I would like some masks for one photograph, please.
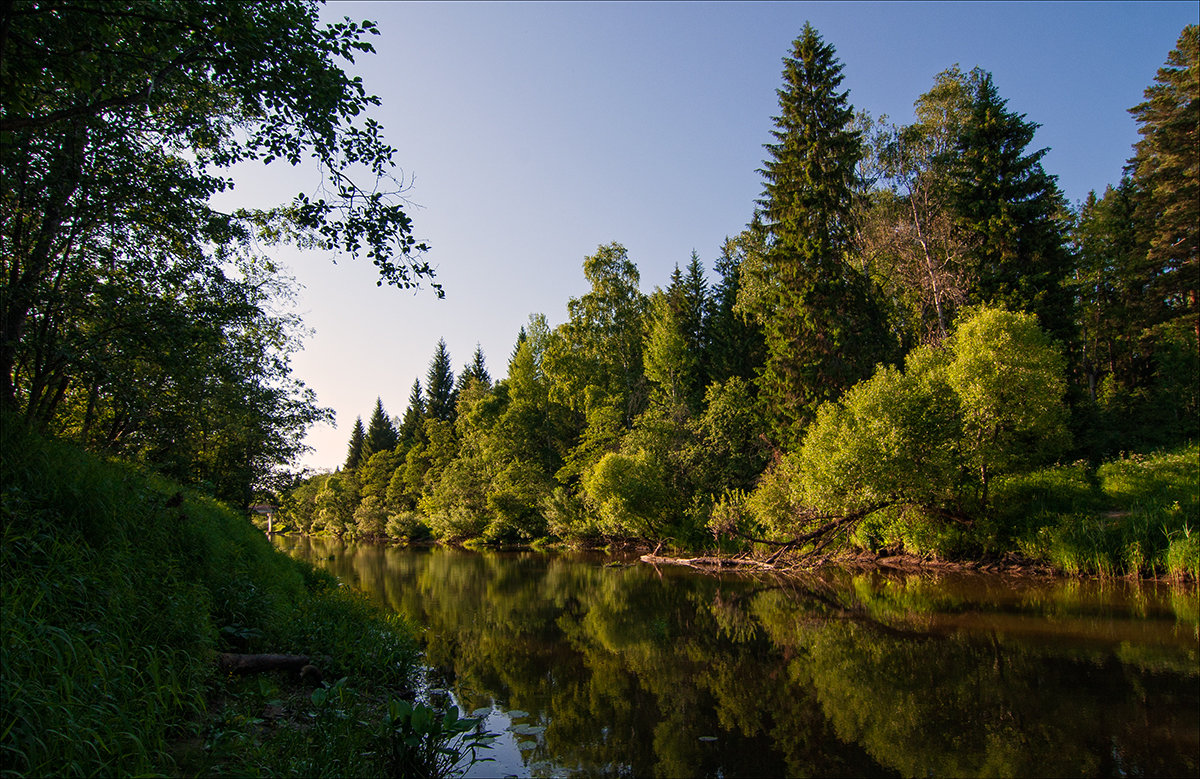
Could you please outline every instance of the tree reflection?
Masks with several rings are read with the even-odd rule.
[[[1093,592],[1044,586],[981,591],[981,583],[841,574],[783,581],[725,578],[640,566],[604,566],[589,558],[528,553],[477,554],[445,549],[413,550],[342,546],[334,540],[300,539],[291,552],[315,561],[424,628],[428,663],[442,670],[466,709],[493,705],[529,713],[521,722],[546,727],[523,754],[535,773],[572,771],[609,776],[920,775],[1196,775],[1199,725],[1195,625],[1180,619],[1170,592],[1137,594],[1138,621],[1120,617],[1121,609]]]

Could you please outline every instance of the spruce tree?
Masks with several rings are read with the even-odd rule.
[[[990,74],[984,74],[977,84],[971,108],[953,149],[949,152],[950,198],[957,225],[971,240],[969,304],[1001,303],[1013,310],[1023,310],[1037,315],[1043,327],[1064,341],[1070,338],[1072,317],[1070,297],[1065,293],[1063,282],[1070,269],[1070,256],[1064,247],[1066,207],[1055,177],[1045,172],[1040,161],[1049,149],[1027,151],[1038,125],[1007,109],[1007,102],[999,96]]]
[[[363,452],[365,437],[365,433],[361,417],[360,415],[356,420],[349,443],[348,452],[344,467],[345,470],[355,470],[363,460]]]
[[[1198,290],[1200,286],[1200,26],[1190,25],[1183,30],[1165,65],[1156,72],[1155,83],[1144,91],[1145,101],[1129,110],[1139,124],[1140,140],[1128,167],[1139,194],[1137,209],[1148,246],[1147,258],[1152,274],[1146,291],[1158,308],[1152,325],[1172,323],[1176,330],[1188,329],[1195,340],[1200,338],[1200,324]]]
[[[484,355],[478,342],[471,361],[464,366],[457,380],[456,391],[460,393],[473,381],[478,383],[487,388],[491,388],[491,377],[486,368]]]
[[[419,380],[414,380],[405,412],[398,432],[400,443],[407,451],[421,439],[425,414],[425,404]]]
[[[1147,324],[1150,305],[1144,291],[1147,285],[1146,246],[1139,238],[1135,213],[1135,190],[1131,180],[1125,177],[1118,188],[1109,187],[1099,200],[1092,191],[1082,205],[1072,231],[1076,268],[1070,285],[1077,302],[1079,336],[1073,360],[1087,384],[1089,400],[1096,401],[1099,384],[1106,378],[1129,391],[1148,384],[1153,349]]]
[[[708,382],[723,381],[735,376],[750,381],[762,365],[764,348],[761,328],[753,318],[749,318],[736,309],[741,282],[743,260],[748,251],[761,252],[755,237],[761,237],[762,233],[747,230],[735,238],[727,238],[714,264],[714,268],[719,278],[712,291],[709,314],[706,322],[708,353],[706,376]]]
[[[362,449],[362,462],[369,460],[372,455],[378,452],[394,450],[398,442],[398,434],[392,422],[384,409],[381,399],[377,398],[376,406],[368,423],[365,438]]]
[[[807,24],[784,62],[783,87],[778,92],[781,113],[775,117],[774,142],[765,146],[770,156],[760,171],[766,184],[760,204],[768,245],[754,283],[746,289],[747,307],[764,327],[767,360],[759,375],[759,391],[769,412],[776,442],[794,447],[821,403],[834,399],[859,380],[868,376],[876,363],[891,355],[891,340],[883,315],[872,299],[868,280],[847,261],[853,250],[853,206],[858,184],[856,168],[863,155],[861,136],[853,127],[854,117],[847,92],[838,90],[844,75],[831,45],[824,43],[814,28]]]
[[[455,415],[456,398],[455,379],[451,366],[451,359],[444,339],[440,339],[428,369],[426,385],[426,416],[448,422],[452,422]]]
[[[709,345],[708,340],[708,319],[711,306],[707,282],[697,253],[693,249],[686,271],[678,279],[672,278],[672,288],[669,292],[684,342],[693,364],[686,390],[688,404],[693,412],[698,411],[708,382]]]

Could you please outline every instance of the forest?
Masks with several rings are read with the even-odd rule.
[[[1121,180],[1072,209],[1032,144],[1037,124],[1008,106],[990,74],[978,68],[944,70],[915,102],[915,123],[898,126],[854,111],[834,48],[807,25],[784,60],[779,106],[762,171],[763,191],[746,229],[721,245],[710,279],[695,251],[663,287],[643,294],[637,265],[618,241],[602,245],[582,261],[589,292],[568,302],[568,320],[553,328],[540,313],[529,316],[499,377],[492,377],[480,348],[456,375],[444,341],[437,343],[426,375],[413,382],[404,414],[391,417],[380,401],[353,429],[343,467],[304,480],[284,496],[282,518],[298,531],[352,538],[495,545],[561,542],[592,545],[626,543],[677,550],[820,554],[855,549],[965,558],[1017,554],[1060,564],[1084,513],[1116,508],[1105,480],[1141,467],[1124,454],[1169,449],[1137,478],[1150,482],[1164,469],[1177,475],[1183,498],[1100,531],[1111,550],[1090,560],[1102,573],[1195,569],[1196,449],[1200,379],[1198,307],[1198,27],[1188,26],[1133,114],[1141,134]]]
[[[1143,467],[1176,475],[1186,500],[1157,500],[1134,532],[1120,516],[1101,530],[1142,545],[1109,566],[1163,570],[1168,556],[1196,560],[1194,466],[1200,362],[1198,302],[1197,26],[1187,26],[1132,114],[1141,132],[1122,179],[1072,208],[1032,143],[1037,124],[1010,106],[988,72],[956,66],[935,75],[906,126],[871,117],[852,106],[834,47],[807,25],[784,58],[779,103],[748,224],[719,247],[708,274],[697,252],[681,260],[666,287],[643,293],[635,259],[615,240],[583,259],[588,292],[568,302],[568,320],[555,326],[534,312],[499,367],[478,351],[458,373],[443,341],[395,417],[380,404],[355,425],[344,465],[334,473],[296,475],[291,469],[310,426],[333,417],[290,368],[306,327],[289,306],[296,289],[271,256],[285,243],[375,264],[381,284],[443,292],[407,212],[406,182],[371,110],[379,101],[341,67],[373,51],[374,23],[346,20],[320,28],[313,2],[214,2],[119,7],[93,2],[4,6],[0,124],[0,401],[6,419],[109,458],[130,461],[236,506],[273,502],[283,527],[343,537],[505,545],[553,542],[767,553],[885,550],[967,558],[1016,552],[1043,557],[1083,514],[1115,511],[1101,470]],[[220,211],[211,198],[233,186],[232,167],[253,162],[295,165],[314,161],[324,184],[273,208]],[[1046,506],[1042,523],[1004,520],[1033,495]]]

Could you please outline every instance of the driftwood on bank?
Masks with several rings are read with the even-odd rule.
[[[708,570],[716,568],[750,568],[772,570],[775,566],[760,561],[746,558],[731,558],[712,556],[705,556],[690,558],[663,557],[656,554],[645,554],[640,557],[640,561],[655,565],[676,565]]]
[[[222,672],[240,674],[260,673],[280,670],[300,672],[307,666],[311,666],[310,657],[305,655],[273,654],[250,654],[224,653],[218,655],[218,666]]]

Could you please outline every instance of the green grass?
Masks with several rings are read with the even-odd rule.
[[[347,695],[381,699],[410,680],[418,657],[411,630],[394,616],[385,615],[327,575],[279,553],[242,514],[130,465],[98,459],[75,448],[27,434],[17,421],[0,419],[0,628],[4,632],[0,653],[0,776],[176,775],[180,745],[199,740],[215,744],[225,703],[246,682],[221,678],[215,669],[217,651],[304,653],[319,656],[327,679],[350,678]],[[238,763],[245,750],[221,758],[229,773],[294,774],[287,762]],[[331,734],[322,750],[358,750],[362,745]],[[190,767],[189,773],[210,773],[212,764]]]
[[[1026,554],[1074,575],[1126,576],[1136,575],[1200,580],[1200,444],[1193,443],[1173,449],[1149,454],[1134,454],[1103,464],[1093,472],[1082,464],[1052,468],[1005,480],[997,491],[998,522],[1009,531],[1016,546]]]

